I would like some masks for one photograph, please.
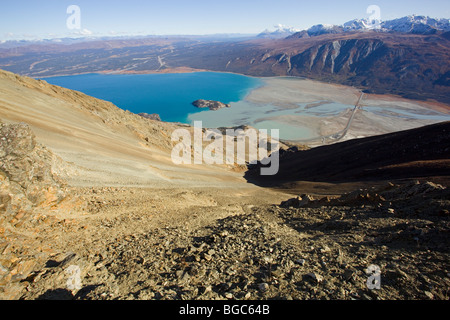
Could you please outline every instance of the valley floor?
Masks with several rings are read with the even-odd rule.
[[[296,110],[287,115],[271,116],[270,113],[260,117],[259,122],[263,120],[275,122],[279,127],[287,126],[307,128],[312,134],[304,138],[286,139],[294,142],[306,144],[312,147],[347,140],[411,129],[450,119],[450,108],[447,104],[411,100],[389,95],[364,94],[361,98],[361,91],[352,87],[327,83],[306,79],[287,77],[264,78],[264,86],[252,91],[245,100],[252,103],[273,105],[275,110]],[[337,108],[340,112],[333,112],[333,105],[345,105],[348,109]],[[319,108],[326,104],[331,105],[329,110],[324,111]],[[348,129],[344,136],[340,135],[348,124]],[[299,109],[299,105],[306,105],[305,110]],[[358,108],[354,109],[355,104]],[[351,122],[348,120],[353,117]]]

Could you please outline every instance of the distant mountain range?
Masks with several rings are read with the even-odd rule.
[[[160,36],[156,35],[138,36],[106,36],[98,37],[90,36],[86,37],[46,39],[34,40],[0,40],[0,48],[6,49],[34,44],[73,44],[91,41],[103,41],[154,38],[187,38],[197,40],[223,40],[248,39],[252,38],[265,39],[300,38],[305,38],[327,34],[336,34],[348,32],[363,31],[393,32],[428,35],[435,34],[439,32],[450,32],[450,19],[443,18],[437,19],[419,15],[410,15],[398,19],[383,21],[371,21],[368,19],[354,19],[341,25],[319,24],[313,26],[305,30],[301,30],[297,28],[280,24],[274,26],[274,30],[267,29],[257,35],[247,34],[230,34],[200,35],[180,35]]]
[[[322,24],[316,25],[306,30],[291,33],[289,37],[296,38],[302,38],[322,35],[325,34],[335,34],[348,32],[361,31],[395,32],[403,33],[429,35],[434,34],[440,31],[445,32],[450,31],[450,19],[436,19],[424,16],[412,15],[397,19],[385,21],[371,21],[368,19],[355,19],[347,22],[342,25],[328,25]]]
[[[67,39],[61,42],[47,41],[36,43],[21,43],[16,48],[7,43],[0,45],[0,68],[23,75],[37,77],[102,72],[127,73],[180,72],[203,70],[237,73],[254,76],[295,76],[354,86],[371,93],[383,94],[388,93],[408,98],[424,100],[431,99],[450,104],[450,30],[449,19],[436,19],[415,15],[398,19],[381,22],[374,27],[367,19],[353,20],[340,26],[328,25],[317,25],[302,31],[280,25],[273,31],[265,31],[257,37],[202,36],[182,36],[117,38],[80,40]]]
[[[267,29],[261,33],[257,35],[257,38],[274,39],[286,38],[287,37],[300,31],[301,30],[292,27],[286,26],[280,24],[275,26],[275,30],[273,31]]]

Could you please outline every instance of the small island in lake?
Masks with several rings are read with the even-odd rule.
[[[231,106],[230,104],[226,104],[218,101],[199,99],[201,100],[197,100],[192,103],[195,107],[200,108],[208,108],[213,111],[223,108],[230,108]]]

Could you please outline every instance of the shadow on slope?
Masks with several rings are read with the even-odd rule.
[[[438,179],[441,184],[450,177],[450,121],[436,124],[415,129],[377,136],[353,140],[303,151],[291,150],[280,150],[280,165],[279,172],[273,176],[260,176],[260,164],[249,167],[245,175],[248,182],[260,186],[287,189],[295,188],[302,182],[342,183],[357,182],[369,182],[384,181],[396,179],[427,178],[433,177]]]

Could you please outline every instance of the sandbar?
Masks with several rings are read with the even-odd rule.
[[[411,100],[391,95],[380,95],[364,94],[357,108],[355,107],[363,91],[354,87],[321,82],[302,78],[288,77],[261,78],[263,85],[251,91],[242,101],[231,103],[231,108],[214,111],[207,111],[190,115],[189,120],[202,120],[205,127],[216,127],[248,125],[260,129],[280,129],[280,140],[282,140],[314,146],[352,139],[388,133],[415,128],[434,123],[450,120],[450,106],[432,101],[423,101]]]

